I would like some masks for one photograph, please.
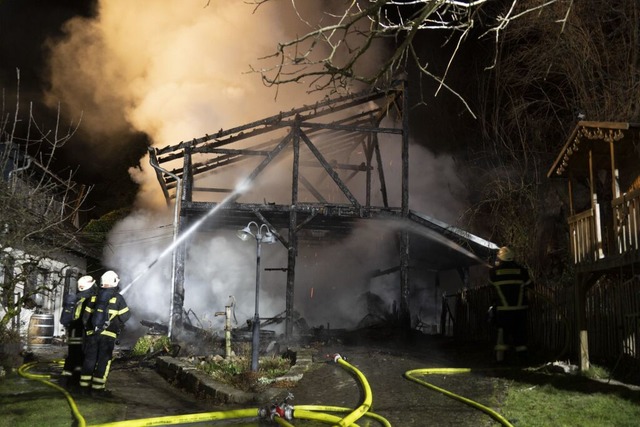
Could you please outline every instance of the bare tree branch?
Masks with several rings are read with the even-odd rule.
[[[72,122],[65,131],[61,130],[59,107],[52,130],[37,124],[31,103],[28,109],[28,118],[25,122],[21,121],[20,99],[20,74],[18,69],[15,112],[5,111],[5,101],[3,97],[0,127],[0,270],[0,291],[0,331],[25,307],[30,308],[36,297],[44,292],[51,292],[61,283],[62,271],[48,271],[48,274],[60,274],[58,278],[41,284],[33,283],[32,269],[42,269],[53,259],[60,265],[59,254],[69,252],[84,253],[81,245],[78,214],[91,189],[80,187],[73,181],[74,171],[69,171],[67,178],[61,178],[53,169],[53,161],[56,151],[73,137],[79,125]]]
[[[260,59],[265,64],[261,67],[250,67],[252,72],[260,73],[265,86],[274,86],[293,83],[306,83],[310,91],[327,90],[338,92],[348,91],[357,83],[374,86],[383,86],[406,71],[407,61],[413,61],[423,76],[438,81],[436,95],[443,87],[462,101],[468,111],[475,117],[469,105],[451,85],[445,84],[447,75],[461,46],[478,24],[474,18],[483,6],[493,3],[486,0],[421,0],[405,1],[383,0],[354,0],[343,3],[336,11],[325,11],[320,17],[304,18],[295,0],[290,2],[299,20],[311,30],[296,38],[281,41],[273,53]],[[429,69],[428,64],[416,54],[416,35],[422,31],[447,32],[455,47],[441,76]],[[495,59],[489,69],[493,68],[498,54],[497,47],[502,33],[512,21],[565,0],[548,0],[542,3],[526,0],[519,0],[527,5],[515,13],[517,0],[513,0],[505,15],[489,16],[482,25],[486,29],[479,37],[486,37],[492,33],[496,47]],[[254,0],[257,9],[271,0]],[[382,60],[376,52],[382,49],[387,51]],[[565,22],[571,7],[572,0],[566,8]],[[367,61],[376,61],[375,66],[367,66]]]

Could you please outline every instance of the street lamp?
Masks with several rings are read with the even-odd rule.
[[[241,240],[246,241],[252,238],[256,240],[256,278],[255,301],[255,310],[252,328],[252,360],[251,369],[254,373],[258,371],[258,362],[260,339],[259,340],[260,329],[259,306],[259,292],[261,272],[260,269],[261,243],[272,244],[276,242],[276,238],[266,224],[259,225],[252,220],[246,227],[236,233]],[[252,230],[252,226],[255,226],[255,234]],[[263,234],[263,229],[265,230]]]

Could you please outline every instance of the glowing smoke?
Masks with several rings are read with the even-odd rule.
[[[301,32],[288,2],[269,2],[254,13],[252,5],[234,1],[102,0],[99,4],[96,18],[75,18],[65,25],[66,38],[51,43],[51,98],[63,100],[71,111],[84,110],[84,128],[105,151],[122,148],[114,135],[131,130],[145,132],[155,146],[161,147],[248,122],[312,102],[305,86],[282,87],[276,101],[274,90],[263,86],[258,75],[247,73],[250,64],[274,51],[278,41],[286,40]],[[221,310],[229,295],[234,295],[238,302],[239,320],[251,317],[253,310],[255,246],[223,234],[196,233],[188,242],[188,263],[185,274],[185,309],[192,309],[208,322],[222,323],[211,314]],[[391,267],[395,255],[361,250],[362,238],[368,248],[380,247],[363,238],[370,232],[363,232],[342,245],[340,252],[327,248],[317,251],[319,262],[306,265],[300,259],[295,301],[314,322],[333,317],[339,326],[357,320],[363,313],[353,309],[353,300],[371,284],[368,273],[371,269]],[[142,158],[139,167],[130,171],[132,179],[139,184],[138,210],[114,228],[102,263],[121,272],[123,284],[140,275],[171,243],[173,210],[166,207],[155,176],[147,158]],[[136,317],[166,321],[169,303],[170,259],[161,259],[127,296]],[[260,315],[269,316],[283,312],[286,273],[264,272]],[[412,152],[412,179],[418,190],[411,195],[414,203],[433,193],[428,187],[434,180],[422,172],[430,170],[425,159]],[[263,267],[286,267],[286,251],[279,244],[263,248]],[[327,305],[319,304],[330,294],[324,290],[326,285],[343,287],[340,299],[333,297],[333,307],[343,314],[329,315]],[[325,1],[305,6],[306,16],[321,17]],[[304,302],[310,284],[314,285],[316,300]],[[399,169],[400,163],[388,166],[387,172]],[[430,208],[447,206],[441,199]],[[442,171],[436,181],[447,181]],[[331,270],[342,277],[326,276]],[[441,158],[428,164],[444,164]],[[432,214],[428,204],[422,211]],[[318,268],[318,275],[306,275]],[[389,194],[401,194],[397,188]]]

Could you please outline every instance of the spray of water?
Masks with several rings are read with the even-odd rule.
[[[474,253],[457,244],[443,235],[430,229],[416,225],[416,224],[405,221],[401,226],[417,234],[446,246],[476,261],[479,265],[483,265],[490,268],[492,266],[486,261],[482,259]],[[486,242],[489,249],[497,249],[497,246],[490,242]]]
[[[213,207],[204,215],[184,232],[180,235],[162,252],[137,276],[121,291],[121,294],[125,294],[141,277],[145,276],[158,261],[170,253],[194,232],[209,218],[213,215],[230,200],[245,192],[250,186],[248,181],[244,180],[225,198],[218,204]]]

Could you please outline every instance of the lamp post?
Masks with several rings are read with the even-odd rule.
[[[261,247],[262,243],[268,244],[272,244],[276,241],[275,237],[266,224],[259,225],[252,220],[246,227],[236,233],[241,240],[246,241],[252,238],[256,240],[256,277],[255,300],[255,310],[252,327],[252,356],[251,369],[254,373],[258,371],[258,363],[260,339],[259,337],[260,331],[259,304],[259,293],[261,273],[260,269]],[[255,234],[252,230],[252,226],[255,226]],[[263,229],[265,230],[263,235]]]

